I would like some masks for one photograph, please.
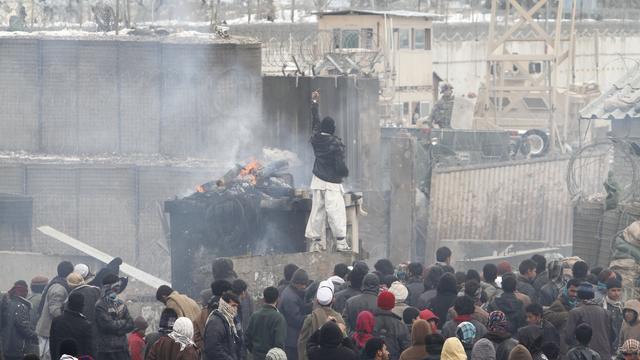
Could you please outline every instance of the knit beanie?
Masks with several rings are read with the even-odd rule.
[[[134,319],[134,325],[136,330],[140,330],[145,331],[148,327],[148,322],[141,316],[139,316]]]
[[[420,311],[417,308],[413,307],[407,307],[403,312],[403,322],[408,325],[411,325],[415,319],[419,318]]]
[[[291,282],[292,284],[305,285],[305,287],[308,283],[309,279],[307,272],[303,269],[297,269],[294,273]]]
[[[390,310],[394,308],[395,304],[395,296],[389,291],[383,291],[378,295],[377,302],[378,307],[383,310]]]
[[[408,296],[408,290],[401,282],[397,281],[396,281],[392,283],[390,289],[389,287],[389,292],[391,292],[394,296],[397,304],[398,303],[404,303]]]
[[[81,264],[76,264],[74,267],[74,272],[79,274],[85,279],[90,275],[90,271],[89,267],[85,264],[83,264],[79,263]]]
[[[271,348],[267,353],[265,357],[265,360],[287,360],[287,358],[286,354],[283,349],[277,348]]]
[[[533,360],[531,355],[527,348],[520,344],[516,346],[515,346],[510,353],[508,359],[511,360]]]
[[[622,286],[621,281],[616,278],[611,278],[606,281],[606,286],[607,290],[615,288],[622,288]]]
[[[512,272],[512,268],[510,263],[506,261],[501,261],[497,266],[499,276],[500,275]]]
[[[640,341],[639,341],[635,339],[627,339],[620,348],[620,352],[625,353],[636,353],[640,352]]]
[[[49,280],[47,277],[38,275],[40,276],[36,276],[31,279],[31,286],[45,286],[47,285]]]
[[[578,287],[577,295],[578,299],[585,300],[590,300],[594,298],[595,296],[595,291],[592,284],[587,282],[582,282]]]

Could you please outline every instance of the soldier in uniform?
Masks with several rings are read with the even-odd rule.
[[[451,129],[451,120],[454,103],[453,88],[450,84],[445,84],[441,85],[441,90],[442,96],[436,103],[430,115],[428,120],[432,125],[438,125],[439,128]]]

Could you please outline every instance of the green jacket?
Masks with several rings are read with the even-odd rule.
[[[284,317],[274,306],[265,304],[256,312],[250,317],[248,325],[245,332],[245,343],[247,348],[252,354],[254,360],[264,360],[267,352],[272,348],[277,347],[284,350],[287,324]]]

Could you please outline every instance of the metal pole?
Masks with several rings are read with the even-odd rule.
[[[120,7],[120,2],[119,0],[115,0],[116,2],[115,27],[116,25],[115,30],[116,35],[120,34],[119,33],[119,25]]]

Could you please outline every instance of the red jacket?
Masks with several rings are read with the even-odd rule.
[[[130,355],[132,360],[144,360],[144,351],[146,343],[145,342],[144,337],[137,332],[133,332],[128,335],[128,346]]]

